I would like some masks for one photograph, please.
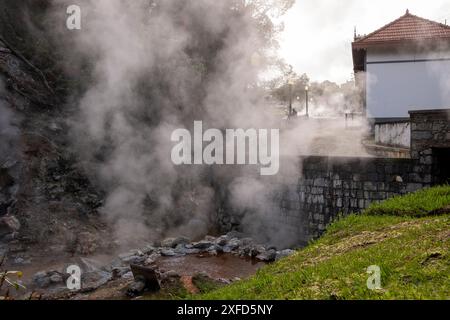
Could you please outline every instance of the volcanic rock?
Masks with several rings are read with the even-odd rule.
[[[155,268],[151,267],[144,267],[136,265],[130,265],[135,281],[139,282],[143,282],[145,284],[145,288],[149,290],[156,291],[160,289],[160,283],[159,285],[158,275]]]
[[[185,245],[190,243],[190,239],[189,239],[185,237],[178,237],[176,238],[168,238],[161,242],[161,246],[163,247],[172,248],[176,248],[179,244]]]
[[[214,245],[214,243],[210,241],[203,240],[199,242],[193,244],[193,247],[196,249],[205,250],[209,248]]]
[[[0,218],[0,237],[1,237],[18,232],[20,230],[21,226],[20,222],[13,216],[8,215]]]
[[[277,254],[276,250],[272,249],[270,249],[262,253],[256,257],[258,260],[266,262],[272,262],[276,260]]]
[[[131,297],[135,297],[141,295],[145,290],[146,285],[144,281],[138,281],[136,280],[129,285],[127,289],[127,296]]]

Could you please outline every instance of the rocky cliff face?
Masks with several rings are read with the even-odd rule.
[[[20,24],[20,19],[15,23],[5,19],[8,14],[12,17],[16,10],[10,10],[13,2],[7,2],[11,4],[2,11],[0,23],[0,174],[0,241],[2,249],[19,252],[35,247],[40,250],[48,249],[69,252],[91,253],[102,245],[98,239],[107,239],[100,231],[105,230],[105,226],[100,222],[96,210],[101,204],[101,196],[78,167],[76,161],[76,155],[71,152],[68,143],[66,119],[70,118],[70,106],[64,101],[63,96],[56,91],[47,77],[48,73],[41,71],[41,65],[28,59],[18,47],[22,48],[19,35],[6,34],[16,41],[9,42],[3,32],[9,31],[12,25]]]

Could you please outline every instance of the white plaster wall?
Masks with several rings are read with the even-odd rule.
[[[376,124],[375,127],[375,140],[377,144],[388,146],[410,148],[411,138],[410,122],[394,122],[396,123]]]
[[[367,62],[397,61],[419,60],[442,59],[450,58],[450,49],[445,49],[443,48],[432,51],[427,51],[413,48],[409,47],[402,47],[400,48],[370,48],[368,51]]]
[[[450,59],[450,51],[442,51],[430,53],[407,51],[394,51],[375,49],[369,49],[367,56],[367,110],[369,118],[405,118],[409,117],[408,111],[413,110],[446,109],[450,107],[450,60],[438,61],[413,61],[420,59]],[[412,60],[411,62],[400,62]]]

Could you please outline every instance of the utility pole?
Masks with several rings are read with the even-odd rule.
[[[289,96],[288,116],[288,119],[290,119],[292,115],[293,107],[293,97],[292,99],[294,80],[294,76],[293,67],[290,65],[289,67],[290,69],[287,75],[288,86]]]
[[[306,106],[306,117],[309,118],[309,87],[307,86],[305,86],[305,90]]]
[[[288,118],[291,118],[293,109],[293,100],[292,96],[293,92],[293,84],[291,79],[289,82],[289,113]]]

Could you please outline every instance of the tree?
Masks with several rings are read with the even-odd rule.
[[[293,70],[291,66],[286,67],[286,65],[280,67],[282,75],[276,78],[271,80],[269,86],[272,96],[277,100],[283,103],[289,103],[291,99],[305,101],[305,87],[310,85],[310,80],[307,74],[297,75]]]
[[[291,98],[301,106],[305,106],[305,87],[309,86],[310,109],[319,113],[323,116],[330,116],[341,115],[345,112],[361,112],[362,100],[362,94],[361,89],[355,83],[355,81],[349,81],[341,85],[335,83],[327,80],[322,82],[310,82],[309,78],[305,73],[301,76],[289,72],[290,68],[284,68],[285,72],[281,77],[271,80],[269,90],[274,98],[287,106]],[[287,84],[293,78],[292,85]]]
[[[14,1],[0,0],[2,9],[0,13],[0,35],[31,62],[44,72],[53,88],[57,89],[66,89],[62,94],[74,94],[69,90],[77,90],[73,87],[74,81],[80,86],[85,87],[78,79],[89,80],[89,62],[79,57],[79,52],[71,53],[67,48],[67,38],[72,39],[73,34],[64,29],[66,17],[65,10],[72,1],[32,0]],[[259,40],[256,50],[266,65],[274,63],[275,58],[274,51],[278,46],[277,35],[283,28],[282,24],[277,24],[273,21],[282,15],[294,4],[296,0],[228,0],[220,1],[198,0],[137,0],[143,9],[149,12],[147,19],[151,16],[149,8],[157,8],[152,11],[154,16],[160,10],[171,8],[170,14],[192,31],[193,37],[192,45],[187,48],[187,53],[193,58],[193,62],[198,69],[206,73],[214,70],[215,58],[223,46],[223,41],[230,30],[221,30],[217,32],[204,23],[204,15],[208,7],[221,8],[223,15],[240,25],[244,21],[251,21],[252,27],[257,27]],[[79,4],[85,12],[95,0],[80,0]],[[111,0],[112,3],[118,3],[122,0]]]

